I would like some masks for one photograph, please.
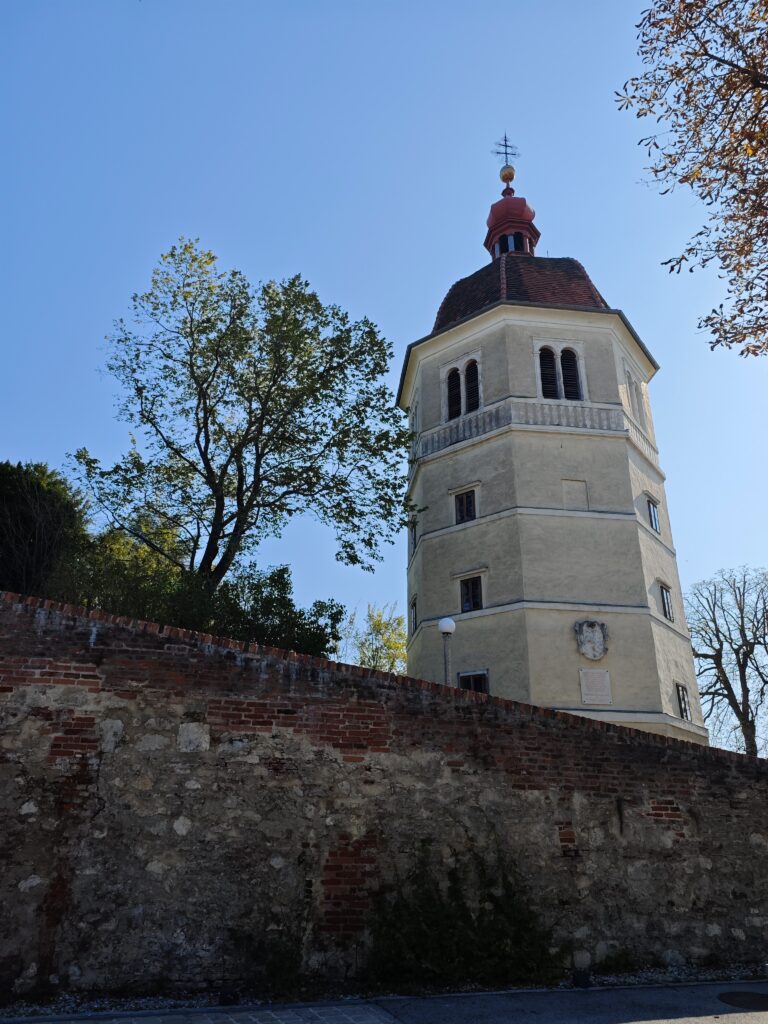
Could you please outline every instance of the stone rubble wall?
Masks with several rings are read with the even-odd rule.
[[[0,593],[0,847],[1,851],[0,988],[20,994],[54,988],[144,991],[247,983],[274,949],[300,949],[305,968],[355,972],[363,961],[372,896],[380,885],[407,871],[423,839],[447,862],[464,850],[502,847],[522,874],[530,899],[558,938],[598,960],[610,954],[671,963],[764,959],[768,924],[768,762],[556,712],[363,669]]]

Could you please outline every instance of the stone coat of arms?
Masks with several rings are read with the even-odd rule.
[[[605,623],[594,620],[583,620],[575,623],[574,628],[578,648],[580,653],[591,660],[599,660],[607,653],[608,629]]]

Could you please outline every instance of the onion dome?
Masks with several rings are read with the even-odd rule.
[[[536,214],[524,198],[515,196],[511,183],[515,175],[515,170],[511,165],[505,164],[500,173],[501,180],[505,183],[501,199],[492,205],[487,221],[488,231],[484,244],[494,260],[508,252],[529,256],[534,255],[536,245],[540,237],[540,233],[533,223]]]
[[[516,170],[506,162],[499,173],[504,186],[501,199],[492,204],[487,221],[488,230],[484,244],[493,261],[471,275],[456,282],[448,292],[439,309],[433,330],[439,331],[499,303],[571,307],[583,309],[608,309],[608,305],[590,279],[581,263],[571,258],[534,257],[540,234],[534,223],[535,213],[524,198],[516,196],[511,186]]]

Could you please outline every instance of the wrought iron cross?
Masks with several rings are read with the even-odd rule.
[[[511,159],[519,155],[517,147],[512,144],[505,133],[502,140],[496,142],[496,148],[492,151],[495,156],[503,157],[505,164],[509,164]]]

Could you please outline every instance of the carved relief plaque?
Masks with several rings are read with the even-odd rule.
[[[610,677],[607,670],[593,669],[579,669],[583,704],[612,704]]]
[[[578,648],[580,653],[591,660],[600,660],[608,650],[608,629],[605,623],[594,620],[584,620],[574,623],[574,629]]]

